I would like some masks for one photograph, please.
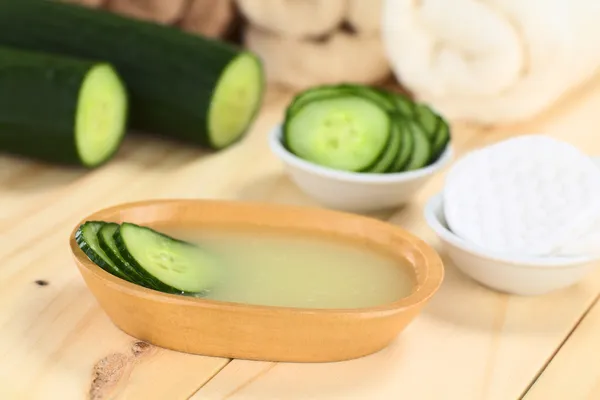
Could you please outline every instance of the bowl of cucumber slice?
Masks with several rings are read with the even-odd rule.
[[[270,135],[270,149],[282,161],[293,182],[307,194],[326,207],[353,212],[366,212],[401,206],[406,203],[427,180],[452,160],[451,134],[448,122],[428,105],[415,102],[404,95],[369,86],[353,84],[337,84],[311,88],[297,95],[288,106],[283,123],[274,127]]]

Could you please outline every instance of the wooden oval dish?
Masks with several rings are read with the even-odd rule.
[[[423,241],[395,226],[370,218],[327,210],[277,205],[205,200],[153,200],[120,205],[105,209],[88,216],[82,221],[99,220],[121,223],[125,221],[155,227],[172,225],[183,226],[214,226],[259,227],[265,229],[307,233],[351,240],[383,250],[412,266],[415,282],[413,292],[400,300],[383,306],[355,309],[310,309],[247,305],[166,294],[135,285],[113,276],[91,262],[79,248],[74,239],[76,226],[70,238],[70,246],[77,266],[87,286],[114,324],[129,335],[164,348],[190,353],[212,356],[258,360],[298,362],[326,362],[346,360],[374,353],[388,345],[415,317],[440,286],[443,278],[443,265],[437,253]]]

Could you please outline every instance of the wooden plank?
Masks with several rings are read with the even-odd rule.
[[[193,396],[193,400],[304,399],[352,400],[357,399],[383,400],[411,398],[420,399],[503,400],[519,398],[590,306],[600,291],[600,271],[596,271],[579,284],[549,295],[529,298],[505,295],[483,288],[461,274],[447,259],[447,277],[439,293],[418,319],[388,348],[371,356],[343,363],[309,365],[303,364],[258,362],[234,360]],[[590,154],[600,155],[600,137],[596,135],[594,127],[600,122],[600,81],[581,90],[535,121],[514,126],[474,130],[463,126],[456,131],[459,153],[521,133],[546,133],[577,145]],[[388,219],[419,235],[436,247],[439,243],[426,226],[422,216],[422,207],[427,198],[442,188],[443,176],[430,181],[410,205]],[[277,201],[278,193],[290,192],[289,182],[280,177],[268,190],[272,201]],[[538,398],[580,398],[568,395],[565,378],[565,396],[549,397],[549,390]],[[278,176],[274,166],[273,175]]]
[[[600,356],[600,345],[598,338],[600,331],[600,303],[597,302],[577,327],[522,400],[579,399],[595,400],[600,398]]]

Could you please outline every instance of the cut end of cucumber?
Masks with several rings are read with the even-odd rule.
[[[208,113],[208,128],[210,145],[217,149],[225,148],[235,142],[245,133],[252,122],[262,102],[264,80],[262,63],[255,55],[246,52],[242,53],[231,61],[223,73],[218,82],[213,95]]]
[[[109,64],[99,64],[90,69],[82,84],[79,94],[75,127],[76,148],[82,163],[88,167],[95,167],[110,159],[117,150],[123,138],[126,129],[128,106],[128,97],[126,89],[117,72]]]

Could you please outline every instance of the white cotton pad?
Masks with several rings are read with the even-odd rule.
[[[571,145],[542,135],[527,135],[511,139],[471,152],[458,161],[448,173],[443,195],[445,216],[450,229],[457,235],[478,246],[495,252],[525,256],[575,255],[599,251],[593,243],[600,233],[600,170],[589,157]]]

